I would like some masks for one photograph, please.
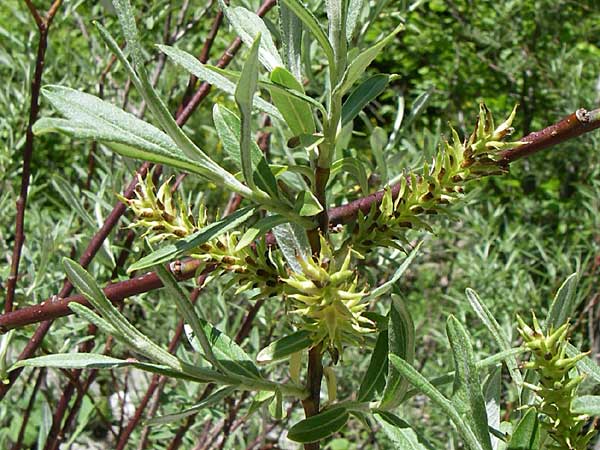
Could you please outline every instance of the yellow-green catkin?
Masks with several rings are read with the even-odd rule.
[[[258,289],[257,297],[268,297],[281,292],[279,278],[286,273],[282,258],[266,245],[264,239],[259,239],[255,243],[239,248],[239,241],[242,234],[238,230],[230,233],[226,233],[189,251],[187,255],[202,261],[199,271],[211,267],[211,276],[215,277],[225,272],[233,274],[231,283],[238,286],[237,293],[251,289]],[[189,207],[179,198],[174,198],[171,192],[169,180],[162,184],[157,193],[150,174],[144,178],[140,177],[133,199],[120,198],[134,213],[136,217],[129,227],[145,229],[144,235],[151,242],[180,239],[190,235],[207,225],[208,220],[205,207],[201,206],[197,217],[193,216]]]
[[[332,350],[334,354],[341,355],[345,345],[360,345],[363,334],[373,332],[374,324],[363,315],[368,304],[363,301],[367,293],[363,290],[359,290],[357,273],[350,268],[352,257],[356,253],[349,248],[339,264],[333,256],[333,252],[326,240],[321,237],[321,252],[314,258],[298,259],[302,272],[291,272],[288,277],[281,280],[285,285],[284,291],[292,306],[292,313],[297,314],[302,322],[301,327],[312,332],[312,339],[315,345],[322,343],[325,349]]]
[[[577,372],[576,365],[578,361],[587,356],[589,352],[570,357],[566,356],[568,341],[569,323],[564,324],[555,330],[549,330],[547,334],[543,332],[534,314],[533,316],[533,327],[528,326],[520,317],[517,318],[519,325],[519,332],[523,338],[525,347],[532,352],[530,361],[524,364],[524,368],[534,370],[539,376],[538,384],[526,384],[525,386],[533,390],[539,399],[539,403],[535,406],[543,418],[543,428],[548,434],[552,442],[548,448],[554,450],[586,450],[591,439],[596,433],[594,429],[584,430],[590,416],[575,413],[572,409],[572,403],[576,396],[576,392],[584,377]]]
[[[402,176],[397,195],[393,196],[392,191],[388,188],[379,207],[374,206],[371,212],[364,217],[359,214],[350,241],[356,250],[362,252],[375,246],[401,248],[406,243],[404,236],[408,229],[421,229],[432,231],[425,217],[441,213],[447,213],[447,205],[454,203],[463,196],[465,182],[486,176],[505,173],[508,165],[499,157],[502,151],[518,147],[522,142],[504,142],[503,139],[512,132],[511,125],[516,113],[516,107],[505,121],[496,127],[491,112],[482,103],[474,131],[466,141],[461,141],[456,131],[452,128],[452,142],[445,141],[431,163],[425,163],[420,174],[409,173]]]

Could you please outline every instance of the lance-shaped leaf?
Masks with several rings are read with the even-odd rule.
[[[476,292],[467,287],[466,292],[467,298],[472,309],[491,334],[496,343],[503,352],[509,351],[512,347],[506,334],[486,305],[480,299]],[[518,368],[518,363],[516,357],[512,356],[506,357],[506,364],[509,370],[510,375],[519,387],[523,381],[521,373]]]
[[[228,7],[223,0],[219,0],[220,7],[239,36],[246,45],[252,46],[260,34],[261,37],[258,52],[258,57],[262,65],[270,72],[278,67],[282,67],[283,63],[269,31],[263,20],[255,13],[243,7]]]
[[[343,76],[340,86],[335,88],[339,91],[340,95],[342,95],[348,91],[352,86],[363,74],[367,68],[385,46],[392,41],[396,34],[404,28],[404,25],[400,25],[387,36],[371,47],[365,50],[352,60]]]
[[[398,268],[394,274],[391,279],[384,283],[380,286],[373,290],[370,295],[365,299],[369,301],[379,297],[390,291],[392,288],[398,281],[411,264],[418,252],[421,246],[423,241],[422,241],[417,244],[409,254]]]
[[[249,356],[234,340],[224,333],[204,320],[200,319],[201,327],[202,332],[197,334],[188,325],[184,328],[188,339],[195,349],[199,348],[204,349],[206,344],[199,344],[198,336],[204,336],[206,339],[206,343],[211,347],[211,351],[218,362],[218,364],[226,373],[231,374],[249,379],[263,379],[257,367]]]
[[[304,6],[300,0],[281,0],[281,2],[287,6],[298,18],[302,22],[306,29],[310,32],[320,45],[324,51],[328,61],[331,70],[335,70],[335,61],[334,52],[328,38],[315,17],[306,6]]]
[[[273,233],[280,249],[287,263],[295,273],[302,273],[302,268],[298,262],[298,258],[308,259],[311,254],[311,249],[305,229],[294,223],[286,223],[273,228]]]
[[[536,408],[530,408],[521,419],[515,428],[507,447],[507,450],[539,450],[540,446],[540,429]]]
[[[478,439],[462,416],[449,400],[445,398],[441,392],[437,389],[422,375],[408,363],[395,355],[389,354],[389,360],[409,382],[430,399],[434,403],[439,407],[441,411],[449,417],[455,425],[458,432],[463,439],[470,450],[484,450],[484,447],[480,444]]]
[[[119,46],[106,29],[98,25],[101,36],[115,55],[127,70],[134,85],[146,102],[150,110],[160,125],[176,144],[179,149],[191,160],[200,162],[207,170],[213,172],[213,177],[221,178],[219,182],[233,189],[246,197],[254,197],[255,201],[259,199],[245,186],[206,155],[201,149],[197,147],[178,125],[165,104],[155,91],[148,77],[133,12],[129,0],[113,0],[113,4],[117,13],[124,37],[133,60],[133,68]]]
[[[285,62],[287,67],[297,80],[302,80],[301,61],[302,24],[297,16],[290,11],[288,6],[284,3],[279,3],[279,20],[284,57]]]
[[[198,78],[205,81],[228,94],[233,95],[235,94],[236,85],[226,77],[207,65],[202,64],[197,58],[190,54],[177,48],[163,45],[156,46],[173,61]],[[284,120],[276,107],[261,98],[255,94],[254,103],[256,108],[279,120]]]
[[[291,96],[285,92],[275,89],[270,90],[273,102],[281,113],[294,136],[305,134],[312,134],[316,131],[314,119],[311,108],[305,101]],[[290,90],[305,94],[304,89],[302,85],[292,74],[282,67],[279,67],[270,74],[270,80],[274,83]]]
[[[255,212],[254,208],[248,207],[239,210],[232,214],[222,219],[199,230],[191,235],[170,244],[165,245],[152,253],[142,258],[131,266],[128,270],[130,272],[147,268],[163,263],[178,257],[196,248],[204,243],[221,235],[235,228],[250,218]]]
[[[123,360],[100,354],[88,353],[61,353],[59,354],[53,354],[17,361],[9,370],[14,370],[20,367],[41,367],[71,369],[112,369],[117,368],[132,367],[149,372],[167,376],[173,378],[204,382],[212,380],[211,371],[207,371],[205,378],[199,377],[194,377],[182,372],[173,369],[167,366],[138,361],[134,359]]]
[[[235,91],[235,100],[240,111],[241,115],[240,150],[240,161],[243,174],[246,182],[251,189],[255,190],[255,185],[253,175],[251,152],[252,140],[251,131],[253,104],[253,98],[257,88],[258,74],[258,50],[261,39],[261,34],[259,33],[251,47]]]
[[[384,91],[388,84],[390,79],[390,75],[378,74],[369,78],[363,82],[355,89],[352,92],[345,101],[342,107],[342,117],[341,121],[343,126],[350,122],[352,120],[372,101],[376,98]]]
[[[213,163],[188,158],[170,137],[155,127],[116,107],[92,95],[61,86],[46,86],[42,91],[43,96],[67,119],[51,118],[40,119],[34,126],[33,131],[37,134],[58,131],[77,138],[97,140],[110,146],[114,151],[125,156],[168,165],[196,174],[227,187],[244,195],[248,195],[248,189],[225,170]]]
[[[583,414],[591,416],[600,416],[600,396],[594,395],[584,395],[575,398],[572,403],[572,412],[578,414]]]
[[[151,426],[169,423],[180,420],[195,414],[204,409],[209,408],[221,402],[226,398],[234,393],[236,389],[235,387],[226,387],[216,391],[209,395],[197,404],[191,407],[177,413],[167,414],[149,419],[145,424]]]
[[[588,377],[588,380],[592,380],[595,384],[600,384],[600,367],[593,359],[589,357],[585,357],[577,362],[577,368]],[[572,358],[580,354],[580,350],[571,344],[567,342],[566,352],[568,356]]]
[[[485,402],[483,395],[481,382],[474,356],[472,345],[468,334],[462,325],[454,316],[450,316],[447,322],[447,333],[453,355],[455,370],[455,376],[453,388],[452,401],[457,410],[465,419],[477,437],[482,447],[486,450],[492,450]]]
[[[237,165],[241,168],[241,154],[240,150],[241,132],[240,130],[241,124],[239,117],[234,113],[223,106],[216,104],[213,108],[213,119],[217,133],[223,144],[223,148]],[[253,179],[257,186],[273,198],[278,198],[278,189],[276,180],[263,154],[256,143],[250,139],[250,154],[253,170]]]
[[[394,448],[405,450],[433,450],[430,444],[414,430],[411,427],[408,423],[396,416],[388,412],[382,411],[378,411],[373,415],[377,421],[381,426],[383,431],[396,447]]]
[[[388,352],[401,358],[410,364],[413,362],[415,353],[415,327],[410,313],[399,296],[392,294],[392,303],[389,314],[388,337]],[[386,384],[382,397],[379,408],[384,409],[392,409],[399,405],[407,391],[408,382],[398,370],[393,365],[389,365]]]
[[[377,393],[383,392],[386,382],[386,374],[388,370],[388,330],[383,330],[378,335],[368,367],[360,386],[357,400],[360,402],[366,402],[374,400]]]
[[[556,294],[551,304],[546,321],[546,327],[549,329],[556,329],[565,323],[568,319],[572,317],[577,306],[576,300],[577,302],[576,290],[578,282],[578,277],[577,273],[573,273],[562,284]]]
[[[289,429],[287,438],[297,442],[304,443],[317,442],[330,436],[341,429],[346,423],[349,418],[349,414],[346,408],[339,406],[325,410],[316,415],[297,423]]]
[[[293,354],[310,347],[313,343],[309,332],[305,330],[300,330],[273,342],[259,352],[256,359],[259,364],[266,364],[272,362],[289,358]]]
[[[91,276],[77,263],[65,257],[63,263],[67,276],[71,282],[77,289],[102,315],[105,320],[113,327],[117,330],[119,336],[121,336],[139,353],[155,361],[173,368],[178,368],[180,364],[177,358],[170,354],[153,342],[146,336],[137,330],[110,302]]]

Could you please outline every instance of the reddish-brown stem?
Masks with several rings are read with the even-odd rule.
[[[48,39],[48,30],[62,0],[55,0],[45,19],[41,17],[34,5],[28,0],[25,1],[38,27],[39,37],[34,75],[31,84],[31,92],[29,116],[29,120],[26,131],[26,137],[23,152],[23,157],[20,192],[16,202],[15,238],[9,275],[7,279],[4,312],[10,312],[13,308],[22,249],[25,239],[24,224],[29,184],[31,176],[31,166],[34,138],[32,128],[38,117],[39,111],[39,100]]]
[[[76,302],[86,306],[91,306],[80,293],[66,298],[54,297],[38,305],[22,308],[11,313],[0,316],[0,331],[5,332],[12,329],[39,322],[41,318],[46,321],[72,314],[67,305],[72,302]],[[155,272],[149,272],[127,280],[110,284],[103,289],[104,293],[113,303],[117,304],[126,298],[160,288],[162,284]],[[175,275],[178,280],[186,280],[192,278],[200,263],[198,260],[186,259],[177,264],[177,271]]]
[[[320,344],[310,349],[308,356],[308,365],[306,387],[309,392],[309,396],[301,402],[307,418],[315,415],[319,413],[320,403],[320,393],[323,374],[322,357],[322,344]],[[304,444],[304,450],[318,450],[320,446],[318,442]]]

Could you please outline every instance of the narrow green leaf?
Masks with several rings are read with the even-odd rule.
[[[221,90],[231,95],[235,95],[235,84],[224,76],[209,68],[209,66],[200,63],[197,58],[190,54],[174,47],[162,45],[156,46],[173,61],[198,78],[207,82]],[[254,101],[256,108],[268,114],[272,117],[283,121],[283,118],[279,112],[273,105],[256,95]]]
[[[14,370],[20,367],[42,367],[72,369],[108,369],[128,367],[132,367],[149,372],[189,381],[202,382],[212,381],[211,371],[204,371],[200,370],[199,373],[205,373],[206,377],[195,377],[171,368],[167,366],[138,361],[134,359],[123,360],[99,354],[87,353],[64,353],[60,354],[54,354],[17,361],[9,370]]]
[[[423,241],[420,241],[412,250],[395,272],[391,279],[375,289],[371,291],[371,294],[367,298],[368,302],[379,297],[390,291],[390,290],[398,281],[411,264],[418,252],[421,246]]]
[[[507,450],[539,450],[540,446],[540,429],[536,410],[532,407],[524,415],[517,425],[508,444]]]
[[[338,88],[340,95],[344,95],[363,74],[367,68],[385,46],[392,41],[397,33],[404,29],[404,25],[401,24],[386,37],[361,53],[350,63]]]
[[[323,207],[315,196],[311,191],[302,191],[298,193],[295,202],[294,211],[299,215],[308,217],[316,215],[323,211]]]
[[[119,153],[152,161],[157,161],[213,179],[207,168],[200,163],[192,160],[185,156],[170,137],[155,127],[95,96],[64,87],[50,85],[42,88],[42,94],[66,119],[47,118],[41,119],[34,125],[34,133],[40,134],[52,131],[59,131],[77,138],[92,139],[108,144],[122,144],[115,148]],[[123,151],[118,151],[124,147]]]
[[[388,412],[382,411],[378,411],[374,413],[374,417],[381,426],[383,431],[396,447],[394,448],[405,450],[433,450],[426,440],[417,434],[408,423],[396,416]]]
[[[359,185],[363,194],[367,195],[369,191],[368,178],[364,165],[361,161],[354,157],[347,157],[334,162],[331,167],[330,177],[333,178],[336,174],[342,170],[351,174],[355,178]]]
[[[253,104],[253,98],[257,89],[258,73],[258,51],[261,39],[261,34],[259,33],[251,47],[247,58],[244,64],[241,75],[236,88],[234,97],[241,114],[240,151],[240,162],[245,181],[252,190],[256,190],[253,175],[251,152],[252,140],[251,131]]]
[[[226,373],[223,367],[215,356],[212,347],[207,338],[203,325],[200,318],[196,312],[193,305],[188,296],[171,273],[163,266],[158,264],[154,269],[176,306],[183,319],[191,328],[196,336],[197,336],[203,350],[203,355],[213,366],[216,369]]]
[[[269,30],[262,19],[255,13],[243,7],[228,7],[223,0],[219,0],[219,5],[238,35],[247,46],[251,47],[260,35],[260,46],[258,50],[258,57],[262,65],[270,72],[278,67],[282,67],[283,63],[274,42]]]
[[[367,79],[363,82],[355,89],[352,92],[345,101],[342,107],[342,117],[341,121],[343,126],[353,120],[367,105],[381,94],[386,88],[390,79],[390,75],[378,74]]]
[[[552,302],[547,316],[546,325],[547,329],[556,329],[565,323],[569,318],[573,317],[573,315],[577,306],[577,299],[576,292],[578,281],[578,273],[573,273],[565,280],[557,292]]]
[[[501,375],[502,367],[496,367],[491,373],[488,378],[483,389],[486,407],[486,411],[489,427],[493,429],[499,429],[501,421],[501,388],[502,382]],[[495,450],[499,443],[499,439],[493,436],[491,438],[492,448]]]
[[[60,354],[52,354],[18,361],[12,366],[10,370],[16,369],[20,367],[43,367],[73,369],[107,369],[119,367],[132,364],[132,362],[115,358],[100,354],[86,353],[64,353]]]
[[[217,133],[223,144],[223,148],[237,165],[241,169],[241,154],[240,150],[241,130],[241,122],[239,117],[233,112],[221,105],[215,104],[213,108],[213,119]],[[250,156],[252,163],[254,181],[259,188],[265,192],[272,198],[277,198],[279,193],[277,183],[272,171],[263,154],[256,143],[250,139]]]
[[[226,387],[216,391],[209,395],[197,404],[180,412],[176,413],[168,414],[152,418],[144,423],[149,426],[160,425],[181,420],[187,417],[195,414],[204,409],[212,407],[216,405],[234,393],[236,389],[235,387]]]
[[[359,389],[357,400],[360,402],[366,402],[374,400],[377,393],[382,393],[385,387],[386,375],[388,368],[388,330],[383,330],[378,335],[368,367]]]
[[[75,302],[70,302],[68,306],[75,314],[79,316],[98,327],[100,329],[110,335],[117,337],[121,336],[121,335],[116,328],[93,311],[85,306]]]
[[[279,3],[279,21],[285,62],[287,67],[297,80],[302,80],[301,58],[302,24],[298,17],[290,11],[289,7],[284,3]]]
[[[365,2],[365,0],[349,0],[348,7],[346,22],[346,38],[348,43],[352,43],[356,35],[361,24],[359,18]]]
[[[447,321],[447,335],[452,349],[455,369],[455,375],[452,398],[452,402],[458,411],[464,418],[476,435],[482,447],[487,450],[492,450],[491,442],[488,427],[486,408],[479,372],[476,365],[472,346],[469,335],[462,325],[452,314]]]
[[[393,354],[401,358],[409,364],[413,363],[415,352],[415,327],[410,313],[399,296],[393,294],[389,316],[388,333],[388,353]],[[392,409],[398,406],[406,393],[408,386],[408,382],[396,368],[392,365],[388,365],[388,371],[386,385],[382,397],[379,408],[386,410]]]
[[[273,102],[281,113],[294,136],[305,134],[312,134],[316,131],[314,119],[310,106],[304,101],[291,96],[285,91],[275,89],[271,89],[270,91]],[[290,90],[305,94],[304,89],[302,85],[292,74],[282,67],[274,69],[270,76],[271,82]]]
[[[214,356],[218,361],[218,365],[223,368],[223,371],[228,374],[256,380],[263,379],[258,369],[248,354],[230,337],[206,321],[200,319],[202,330],[202,334],[197,334],[191,330],[191,328],[186,326],[185,329],[188,340],[193,343],[197,341],[197,336],[205,336]],[[199,347],[204,349],[204,344]]]
[[[290,440],[303,443],[317,442],[330,436],[341,429],[346,423],[349,418],[348,411],[343,407],[333,407],[323,411],[316,415],[297,423],[290,428],[287,436]]]
[[[578,414],[583,414],[596,417],[596,416],[600,416],[600,396],[594,395],[582,395],[584,396],[579,396],[574,399],[571,406],[572,412]]]
[[[259,352],[256,359],[259,364],[265,364],[289,358],[293,354],[310,347],[313,343],[310,337],[310,332],[303,330],[301,330],[279,339],[273,342]]]
[[[105,320],[118,331],[118,336],[122,336],[126,343],[128,344],[139,353],[152,360],[176,369],[180,369],[180,364],[178,359],[161,348],[130,324],[124,316],[113,306],[88,272],[76,262],[67,258],[63,258],[63,264],[67,276],[71,282],[76,288],[102,315]]]
[[[318,42],[324,51],[329,63],[330,70],[335,70],[335,61],[334,52],[328,38],[315,17],[306,6],[303,5],[300,0],[281,0],[281,2],[287,6],[299,19]]]
[[[176,144],[179,149],[190,159],[199,163],[205,168],[209,178],[247,197],[253,197],[251,191],[199,149],[181,129],[176,122],[165,104],[157,94],[148,78],[133,12],[129,0],[112,0],[114,4],[128,48],[133,59],[133,68],[129,64],[116,42],[104,28],[99,27],[102,37],[124,66],[128,70],[133,83],[146,102],[153,115],[165,131]]]
[[[452,404],[452,403],[445,398],[440,391],[433,386],[430,382],[405,361],[393,354],[389,354],[389,360],[409,381],[414,386],[431,399],[440,409],[445,414],[452,420],[461,436],[470,450],[482,450],[484,449],[471,429],[465,422],[462,416]]]
[[[311,249],[305,229],[294,223],[286,223],[273,228],[273,233],[280,249],[287,263],[294,272],[302,273],[302,268],[299,263],[297,258],[309,258],[311,254]]]
[[[472,309],[490,333],[501,351],[508,351],[512,349],[509,340],[504,331],[488,308],[481,300],[475,291],[467,287],[466,292],[467,298]],[[506,357],[506,364],[512,378],[518,386],[522,385],[523,381],[516,357]]]
[[[274,227],[287,222],[289,220],[278,214],[270,215],[261,219],[246,230],[236,245],[235,252],[239,251],[247,246],[258,238],[266,233]]]
[[[432,87],[418,96],[413,103],[410,111],[404,123],[404,127],[407,128],[413,123],[424,110],[428,104],[432,97],[434,90]]]
[[[254,208],[248,207],[239,210],[224,218],[199,230],[193,234],[187,237],[170,244],[165,245],[152,253],[142,258],[131,266],[127,271],[130,272],[143,269],[157,265],[178,257],[196,248],[204,243],[221,235],[235,228],[250,218],[255,212]]]

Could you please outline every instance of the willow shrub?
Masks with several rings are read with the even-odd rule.
[[[223,150],[236,167],[229,171],[188,137],[176,123],[149,80],[130,1],[114,0],[128,55],[100,23],[95,27],[147,104],[158,127],[145,122],[99,98],[64,86],[46,86],[42,94],[63,118],[43,118],[35,124],[35,133],[60,132],[78,138],[97,140],[121,155],[162,164],[194,175],[243,198],[243,207],[225,217],[202,206],[196,212],[181,198],[172,195],[168,180],[157,190],[150,175],[140,180],[135,199],[123,199],[137,216],[132,226],[143,230],[151,251],[128,270],[155,269],[187,325],[187,336],[198,357],[183,359],[170,353],[139,331],[109,302],[91,275],[70,259],[63,262],[69,278],[95,309],[72,303],[71,310],[121,342],[140,359],[122,359],[96,354],[74,353],[49,355],[18,362],[14,367],[112,368],[129,366],[194,383],[213,383],[218,388],[191,409],[150,420],[156,426],[188,416],[242,390],[254,392],[253,414],[267,406],[274,420],[282,419],[284,401],[301,400],[307,415],[288,430],[288,438],[313,448],[343,428],[352,415],[365,425],[377,423],[399,448],[426,449],[432,447],[419,431],[419,424],[409,424],[398,411],[420,391],[449,419],[466,447],[473,450],[563,448],[584,450],[595,432],[585,427],[590,416],[598,413],[599,398],[577,394],[584,375],[600,383],[600,371],[589,358],[568,343],[568,319],[574,311],[575,275],[567,280],[555,298],[543,328],[534,316],[532,329],[520,318],[517,323],[525,345],[513,348],[509,337],[474,291],[467,290],[468,301],[501,352],[477,361],[468,331],[454,315],[448,318],[446,329],[455,369],[428,381],[414,366],[415,330],[409,306],[390,291],[420,251],[414,237],[430,231],[433,217],[456,211],[466,192],[482,178],[506,173],[509,167],[501,154],[522,144],[508,139],[516,109],[500,125],[482,104],[471,134],[464,139],[451,129],[451,137],[420,170],[389,175],[385,153],[398,144],[397,131],[402,122],[402,110],[397,111],[396,130],[389,138],[383,129],[370,126],[364,108],[388,87],[395,75],[367,75],[368,66],[403,29],[402,23],[370,47],[363,39],[386,2],[365,5],[359,1],[330,0],[326,6],[326,27],[298,0],[281,0],[279,7],[279,29],[275,31],[249,9],[220,4],[228,20],[248,48],[241,72],[215,68],[174,47],[157,46],[177,66],[221,90],[236,103],[215,104],[211,113]],[[285,311],[290,330],[253,356],[206,320],[164,264],[182,256],[201,260],[200,269],[210,273],[207,283],[226,283],[225,288],[249,298],[277,302]],[[361,349],[371,362],[349,398],[338,398],[334,368],[351,347]],[[381,248],[396,249],[408,255],[390,280],[379,287],[367,281],[360,263]],[[385,189],[380,202],[373,203],[369,211],[354,212],[331,225],[327,209],[332,197],[352,200],[369,194],[378,184]],[[257,112],[271,117],[272,151],[265,155],[252,139]],[[500,422],[503,366],[519,396],[518,405]],[[328,386],[326,404],[318,406],[322,373]],[[372,155],[380,178],[368,176],[372,166],[360,153]],[[363,120],[369,133],[353,130],[355,120]],[[523,365],[516,358],[531,350],[531,361]],[[449,396],[439,389],[443,384],[453,384]],[[288,375],[282,379],[280,367],[286,365]],[[309,365],[305,382],[302,374],[304,365]]]

